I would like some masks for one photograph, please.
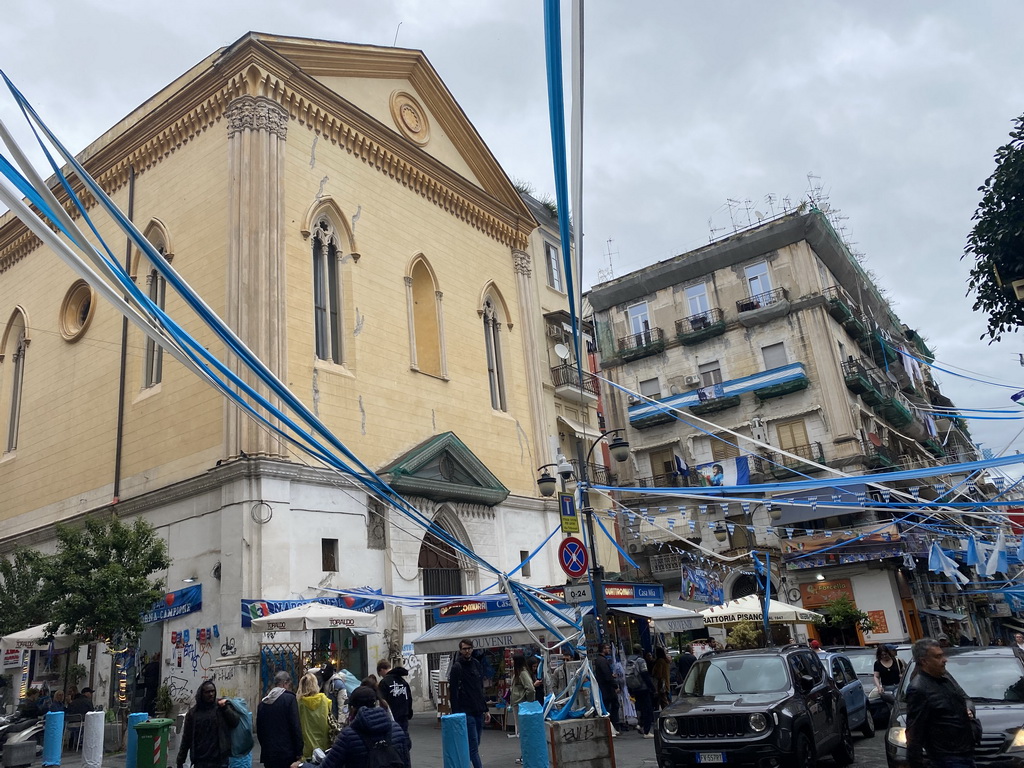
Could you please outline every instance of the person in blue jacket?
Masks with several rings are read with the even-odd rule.
[[[320,768],[365,768],[369,763],[370,750],[393,750],[393,756],[401,761],[405,768],[411,768],[409,738],[398,723],[394,722],[386,709],[379,706],[378,693],[368,686],[360,686],[354,690],[348,699],[350,714],[354,712],[351,723],[340,732]]]

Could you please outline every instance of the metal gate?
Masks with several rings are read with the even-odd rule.
[[[301,661],[300,643],[260,643],[260,668],[261,698],[266,695],[273,686],[275,675],[280,671],[287,671],[296,685],[304,671]]]

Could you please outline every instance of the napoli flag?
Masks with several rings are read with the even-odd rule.
[[[698,465],[695,468],[702,485],[709,486],[738,486],[750,484],[748,456],[741,456],[710,463]]]

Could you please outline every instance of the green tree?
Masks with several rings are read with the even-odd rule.
[[[105,641],[119,648],[134,643],[143,629],[142,614],[164,595],[164,580],[151,578],[153,574],[167,569],[170,564],[165,542],[157,536],[154,528],[140,518],[128,526],[115,517],[108,521],[89,520],[83,528],[64,526],[57,527],[57,552],[47,563],[43,595],[52,605],[48,615],[50,632],[63,626],[81,642]]]
[[[865,612],[858,610],[850,598],[845,595],[840,595],[826,603],[823,610],[826,615],[825,623],[829,626],[839,630],[842,638],[842,645],[846,644],[846,632],[853,631],[855,627],[864,632],[872,631],[875,627],[874,623]]]
[[[48,618],[48,605],[42,598],[42,582],[44,574],[45,557],[37,551],[28,549],[18,549],[9,557],[0,558],[0,634],[5,635],[40,624]]]
[[[979,189],[983,196],[973,217],[975,224],[968,238],[963,257],[971,256],[974,260],[968,282],[968,289],[975,294],[974,311],[981,310],[988,315],[988,326],[981,338],[989,337],[991,341],[998,341],[1006,331],[1015,330],[1024,323],[1024,302],[1017,300],[1011,282],[1024,278],[1024,115],[1015,119],[1009,142],[995,152],[996,169]]]
[[[758,624],[752,621],[745,621],[737,624],[728,633],[726,639],[726,643],[734,649],[739,650],[758,648],[763,647],[763,633]]]

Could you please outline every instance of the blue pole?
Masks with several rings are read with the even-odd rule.
[[[64,712],[52,712],[45,713],[44,726],[44,736],[41,766],[60,766],[63,746]]]
[[[770,551],[765,551],[764,578],[764,586],[763,623],[766,647],[770,647],[772,644],[769,627],[770,582]]]
[[[128,717],[127,740],[125,760],[125,768],[136,768],[138,754],[138,734],[134,726],[138,723],[147,721],[150,715],[144,713],[130,713]]]

